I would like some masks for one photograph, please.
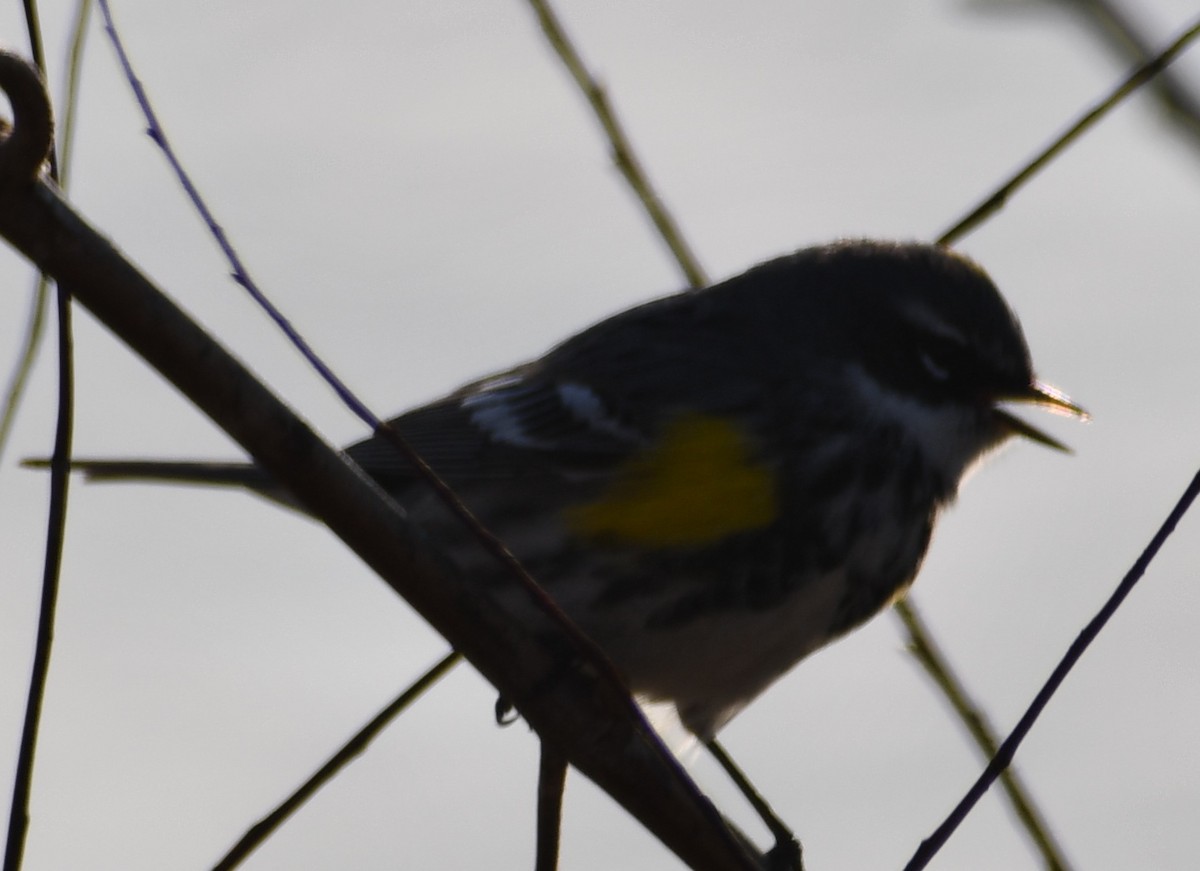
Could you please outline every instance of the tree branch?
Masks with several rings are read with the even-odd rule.
[[[525,588],[509,580],[504,592],[521,606],[512,606],[455,572],[448,562],[413,534],[403,513],[364,473],[329,446],[68,207],[39,171],[49,146],[50,118],[48,100],[34,71],[14,55],[0,55],[0,82],[15,110],[16,128],[0,145],[0,234],[43,270],[74,289],[75,298],[205,412],[447,638],[514,705],[539,734],[619,802],[692,867],[702,869],[746,869],[761,866],[761,858],[748,852],[668,753],[589,642],[574,634]]]

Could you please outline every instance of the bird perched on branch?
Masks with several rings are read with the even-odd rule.
[[[742,707],[808,654],[868,620],[909,587],[924,556],[939,511],[954,499],[963,475],[977,460],[1015,435],[1058,449],[1063,445],[1009,412],[1011,403],[1027,403],[1081,418],[1086,414],[1062,393],[1036,379],[1018,321],[982,269],[957,253],[929,245],[850,241],[799,251],[707,288],[685,291],[624,311],[574,335],[534,361],[478,381],[389,422],[610,658],[636,695],[674,703],[685,726],[706,742]],[[382,485],[463,571],[483,585],[504,570],[386,440],[372,438],[347,447],[346,454]],[[239,485],[289,503],[289,495],[253,464],[134,461],[76,461],[74,466],[96,480],[151,479]]]

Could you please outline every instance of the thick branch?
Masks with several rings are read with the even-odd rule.
[[[27,64],[9,55],[0,55],[0,83],[16,105],[17,131],[0,145],[0,233],[40,268],[74,290],[76,298],[237,441],[456,647],[516,706],[544,740],[552,741],[574,766],[593,779],[694,869],[747,869],[759,864],[731,834],[720,818],[662,746],[625,691],[562,624],[518,584],[504,594],[522,605],[519,619],[414,537],[404,515],[366,475],[326,444],[63,202],[28,159],[43,128],[21,129],[27,119],[38,116],[24,101],[40,86]]]

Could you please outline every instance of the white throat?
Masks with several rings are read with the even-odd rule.
[[[900,428],[915,444],[925,462],[950,482],[958,482],[985,453],[998,445],[997,433],[985,416],[975,409],[958,407],[949,404],[931,405],[881,385],[860,368],[854,368],[848,381],[877,419]]]

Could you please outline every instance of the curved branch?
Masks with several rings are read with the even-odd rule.
[[[53,123],[50,105],[43,78],[39,71],[26,60],[10,52],[0,52],[0,86],[8,97],[14,116],[14,125],[4,125],[0,131],[6,135],[0,141],[0,186],[32,182],[38,178],[50,153],[53,136]]]

